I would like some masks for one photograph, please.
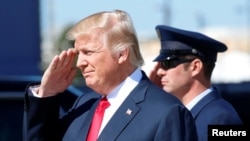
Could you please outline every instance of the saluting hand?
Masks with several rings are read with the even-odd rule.
[[[38,95],[42,97],[44,97],[53,96],[66,90],[69,85],[71,84],[76,73],[75,63],[75,59],[77,55],[77,51],[73,48],[71,48],[69,49],[61,52],[60,55],[56,55],[53,59],[49,66],[46,70],[42,78],[40,87],[39,87],[38,91]]]
[[[157,75],[157,72],[160,67],[160,64],[158,62],[154,65],[153,69],[149,72],[149,79],[158,86],[161,87],[162,87],[161,80],[160,76]]]

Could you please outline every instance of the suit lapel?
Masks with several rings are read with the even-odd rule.
[[[111,140],[115,140],[118,135],[119,135],[129,122],[133,119],[135,115],[139,112],[140,108],[135,105],[135,103],[130,100],[127,100],[118,110],[115,114],[111,119],[110,121],[106,126],[100,136],[98,140],[98,141]]]
[[[217,90],[215,89],[207,95],[198,102],[191,110],[192,116],[193,114],[194,119],[196,119],[196,118],[199,113],[205,106],[211,102],[220,98],[220,96]]]
[[[98,139],[98,141],[113,140],[115,140],[117,137],[131,121],[140,110],[140,107],[137,106],[137,102],[138,103],[144,100],[146,91],[148,87],[149,82],[144,74],[143,77],[139,84],[136,87],[129,95],[110,120],[100,135]]]
[[[87,119],[86,117],[84,121],[83,118],[80,124],[79,122],[79,124],[83,125],[79,131],[77,137],[78,140],[79,138],[79,141],[81,140],[81,141],[86,139],[88,134],[88,130],[89,130],[92,119],[95,112],[95,110],[101,98],[100,95],[98,99],[97,97],[93,105],[93,107],[92,105],[88,115],[87,114]]]

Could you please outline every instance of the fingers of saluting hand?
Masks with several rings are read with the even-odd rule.
[[[52,70],[64,69],[68,69],[66,68],[71,69],[69,68],[74,67],[75,64],[74,63],[77,53],[76,53],[75,49],[69,49],[65,51],[62,51],[60,55],[56,55],[53,59],[53,61],[52,61],[50,66]]]
[[[161,87],[161,80],[160,76],[157,75],[157,72],[160,67],[160,64],[157,62],[154,66],[154,68],[150,71],[149,76],[149,78],[152,82]]]
[[[153,80],[157,77],[159,77],[157,75],[157,71],[159,68],[160,67],[158,63],[157,63],[155,64],[154,65],[154,66],[152,70],[150,71],[149,76],[150,79]]]
[[[42,79],[40,89],[43,91],[39,93],[44,96],[49,95],[54,95],[58,93],[62,92],[71,84],[76,73],[75,63],[75,59],[77,55],[77,52],[72,48],[62,52],[58,55],[55,56],[52,61],[48,68],[45,72]]]

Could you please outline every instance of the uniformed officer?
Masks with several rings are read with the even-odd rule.
[[[149,74],[150,79],[166,91],[174,95],[181,100],[186,107],[191,111],[195,121],[197,129],[199,141],[207,141],[208,125],[242,124],[241,120],[234,108],[231,104],[222,98],[219,92],[211,83],[211,76],[217,59],[217,55],[219,52],[223,52],[227,50],[227,46],[225,44],[207,36],[201,33],[190,31],[180,29],[163,25],[159,25],[155,28],[161,43],[161,47],[159,55],[153,60],[158,63]]]

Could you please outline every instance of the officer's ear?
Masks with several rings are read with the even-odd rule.
[[[193,60],[190,64],[190,68],[192,72],[193,77],[194,76],[200,74],[203,68],[203,64],[201,60],[197,58]]]

